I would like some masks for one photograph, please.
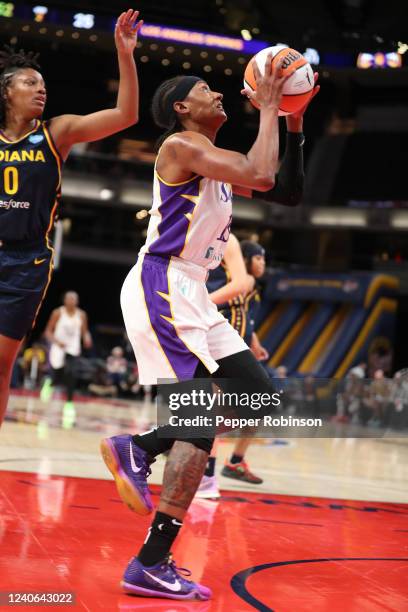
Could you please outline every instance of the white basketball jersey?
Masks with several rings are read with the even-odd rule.
[[[232,185],[199,176],[195,176],[184,182],[171,184],[161,179],[155,168],[154,176],[152,209],[148,212],[151,216],[145,245],[141,248],[141,252],[164,257],[174,256],[208,269],[216,268],[221,262],[230,232],[232,216]]]
[[[81,353],[81,337],[82,323],[81,312],[78,308],[73,315],[69,315],[65,307],[60,307],[60,315],[55,326],[54,333],[54,338],[64,345],[63,349],[58,343],[52,343],[49,355],[51,366],[56,369],[63,367],[65,360],[65,354],[78,357]]]

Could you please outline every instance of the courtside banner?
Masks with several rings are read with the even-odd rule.
[[[301,274],[287,273],[279,273],[269,276],[263,298],[270,300],[311,300],[325,302],[334,302],[358,304],[368,307],[379,296],[395,297],[398,292],[398,279],[390,275],[366,273],[325,274],[313,273]]]
[[[408,381],[389,379],[377,380],[352,378],[340,380],[334,379],[319,379],[308,376],[303,378],[271,379],[271,385],[266,392],[264,382],[235,379],[199,379],[183,382],[160,381],[156,400],[157,422],[160,437],[183,439],[221,435],[228,437],[244,437],[277,438],[298,437],[353,438],[408,437]]]

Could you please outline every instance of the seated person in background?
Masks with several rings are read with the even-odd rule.
[[[373,412],[372,417],[369,422],[369,425],[380,426],[385,424],[385,416],[388,410],[390,399],[391,389],[390,380],[386,378],[382,369],[379,369],[374,372],[374,379],[371,384],[370,387],[371,407]]]
[[[119,346],[117,346],[112,349],[110,356],[107,358],[106,367],[111,383],[115,385],[119,388],[122,388],[123,383],[127,380],[127,374],[128,366],[127,361],[124,356],[124,350]]]
[[[408,427],[408,381],[406,378],[406,371],[402,370],[395,373],[391,384],[390,401],[389,409],[386,418],[386,425],[394,429],[400,429]]]
[[[22,362],[24,374],[24,387],[26,388],[35,389],[40,382],[46,369],[46,352],[43,346],[38,343],[34,343],[31,348],[27,348],[24,352]]]

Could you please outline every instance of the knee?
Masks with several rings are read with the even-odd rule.
[[[181,439],[180,441],[186,442],[191,444],[197,448],[204,451],[209,454],[210,454],[214,443],[214,438],[200,438],[196,437],[198,438]]]

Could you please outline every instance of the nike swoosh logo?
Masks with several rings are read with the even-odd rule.
[[[177,579],[174,583],[172,583],[166,582],[144,570],[143,571],[144,573],[156,582],[162,586],[174,592],[177,592],[181,590],[181,585]]]
[[[142,468],[137,466],[134,459],[132,448],[132,444],[133,443],[129,442],[130,455],[131,467],[133,472],[138,473]]]
[[[34,262],[35,265],[39,265],[46,261],[46,258],[42,259],[37,259],[37,257],[34,261]]]

